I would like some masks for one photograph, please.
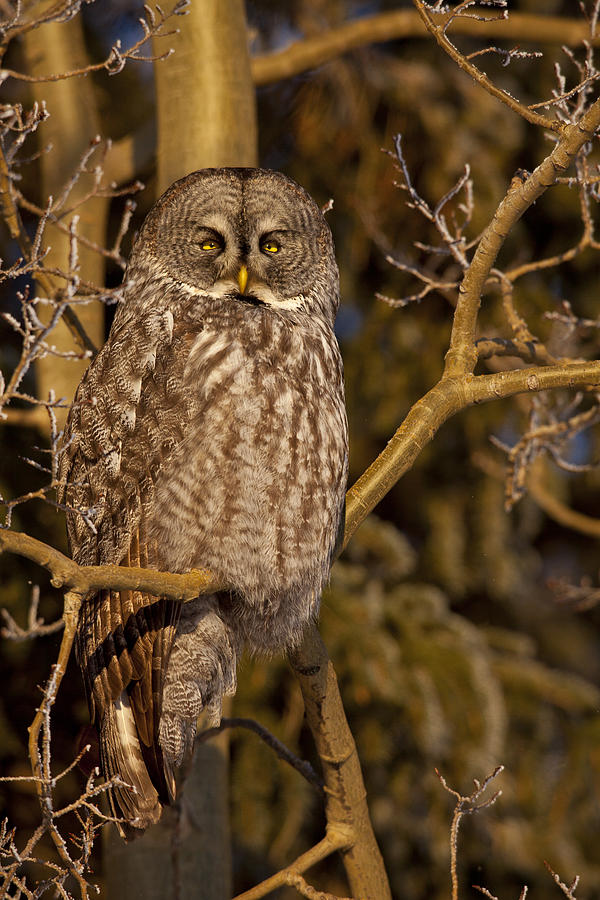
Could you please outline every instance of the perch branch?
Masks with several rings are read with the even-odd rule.
[[[91,591],[109,587],[118,590],[137,590],[171,599],[188,601],[202,594],[211,593],[224,587],[208,570],[194,570],[185,574],[164,573],[148,569],[140,569],[112,565],[90,566],[79,566],[67,556],[36,539],[21,533],[0,529],[0,552],[6,550],[27,558],[48,570],[52,576],[52,584],[56,587],[65,587],[70,591],[82,597]]]
[[[414,405],[386,447],[349,490],[346,497],[345,547],[360,524],[412,464],[418,455],[448,418],[471,405],[512,396],[519,393],[584,386],[600,386],[600,361],[563,363],[555,366],[525,368],[477,376],[467,374],[461,378],[444,377]],[[207,570],[197,570],[184,574],[163,573],[152,570],[110,565],[98,566],[79,566],[67,556],[26,534],[0,529],[0,549],[19,554],[44,567],[51,573],[53,586],[68,588],[82,595],[94,590],[110,587],[116,590],[139,590],[173,599],[190,600],[202,593],[209,593],[226,588]]]
[[[366,802],[366,794],[355,743],[347,722],[334,669],[316,626],[312,624],[307,627],[301,646],[289,655],[291,664],[301,688],[307,718],[323,769],[325,785],[327,826],[329,831],[346,833],[349,840],[343,854],[343,861],[352,894],[364,900],[391,900],[390,888],[380,852],[374,836]]]

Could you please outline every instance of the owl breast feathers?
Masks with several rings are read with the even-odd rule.
[[[123,779],[111,789],[113,810],[128,838],[158,820],[163,805],[175,796],[174,771],[192,748],[199,713],[206,709],[210,721],[219,721],[222,696],[235,691],[237,657],[243,649],[269,652],[294,646],[318,608],[321,589],[328,577],[342,521],[347,468],[347,434],[341,359],[332,327],[338,305],[338,275],[330,230],[316,204],[302,188],[279,172],[234,168],[197,171],[173,184],[149,212],[132,251],[120,304],[108,340],[80,383],[65,430],[60,473],[73,558],[80,564],[118,564],[178,572],[209,567],[229,590],[182,604],[133,591],[103,590],[83,602],[76,648],[93,719],[98,727],[104,776]]]

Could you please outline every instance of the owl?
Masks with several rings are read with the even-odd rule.
[[[120,776],[110,793],[113,812],[122,822],[122,836],[134,836],[159,819],[163,805],[175,800],[175,772],[192,750],[198,716],[203,710],[210,724],[219,721],[223,695],[235,693],[237,660],[243,650],[267,654],[297,646],[307,623],[316,616],[342,528],[347,468],[347,431],[341,358],[333,327],[339,302],[338,275],[331,232],[318,206],[303,188],[281,173],[252,167],[198,170],[173,184],[152,207],[135,241],[110,335],[79,385],[64,432],[59,474],[72,554],[78,564],[119,564],[179,573],[208,567],[228,589],[184,603],[132,591],[102,590],[82,602],[76,644],[92,718],[98,730],[104,777]]]

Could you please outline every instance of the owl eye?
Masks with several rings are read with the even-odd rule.
[[[220,245],[218,241],[213,239],[208,239],[203,241],[201,245],[201,249],[206,251],[210,251],[220,249]]]
[[[262,252],[273,254],[277,253],[280,249],[280,245],[276,241],[272,240],[266,240],[261,243],[260,248]]]

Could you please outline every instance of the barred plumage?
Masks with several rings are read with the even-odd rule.
[[[80,383],[65,432],[60,478],[68,484],[61,499],[69,505],[68,530],[74,559],[81,564],[118,563],[181,572],[208,566],[232,590],[183,604],[132,592],[103,591],[83,604],[78,633],[78,651],[92,715],[98,725],[105,776],[117,775],[136,789],[114,788],[113,809],[128,822],[124,830],[129,837],[158,819],[162,804],[172,802],[175,789],[173,773],[193,744],[197,715],[204,709],[218,722],[222,696],[235,690],[236,661],[243,647],[267,653],[297,645],[307,622],[317,614],[321,589],[327,579],[342,521],[347,465],[347,436],[341,361],[332,326],[338,306],[338,277],[330,231],[316,204],[303,189],[282,174],[259,169],[199,170],[174,184],[150,211],[133,249],[123,293],[108,340]]]

